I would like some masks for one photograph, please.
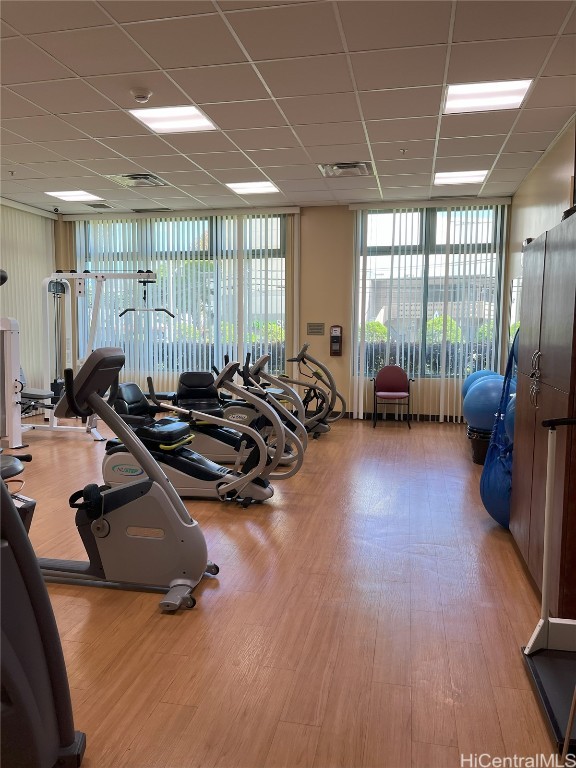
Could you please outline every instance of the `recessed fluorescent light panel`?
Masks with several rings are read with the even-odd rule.
[[[516,81],[509,81],[448,85],[444,114],[449,114],[482,111],[512,109],[519,108],[533,80],[520,80]]]
[[[199,110],[192,106],[171,107],[128,110],[132,115],[151,130],[159,134],[180,133],[217,130],[216,126]]]
[[[441,185],[466,184],[481,184],[485,179],[488,172],[487,170],[483,170],[479,171],[440,172],[436,172],[434,179],[434,185],[438,186]]]
[[[278,193],[279,189],[272,183],[268,181],[263,182],[230,183],[226,184],[226,186],[239,195],[263,194],[270,193]]]
[[[46,194],[68,202],[76,202],[89,201],[102,200],[102,198],[80,190],[74,191],[46,192]]]

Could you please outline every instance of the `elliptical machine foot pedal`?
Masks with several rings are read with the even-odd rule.
[[[190,609],[194,607],[196,603],[195,599],[192,595],[192,589],[189,585],[183,584],[176,584],[170,588],[165,597],[160,602],[160,606],[163,611],[170,612],[176,612],[179,608]]]

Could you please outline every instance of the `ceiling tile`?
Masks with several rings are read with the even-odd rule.
[[[331,94],[285,98],[278,100],[278,105],[285,113],[289,122],[294,125],[302,125],[331,122],[351,122],[361,120],[355,94],[351,93],[339,93]]]
[[[382,187],[385,188],[394,187],[398,188],[407,187],[418,187],[429,186],[431,181],[431,173],[425,174],[391,175],[393,176],[379,175],[379,179]]]
[[[193,170],[194,166],[186,157],[180,154],[171,154],[173,155],[144,157],[138,157],[134,160],[145,169],[154,173],[175,172],[189,170]]]
[[[77,30],[36,35],[31,38],[37,44],[79,75],[84,76],[111,74],[120,72],[149,70],[154,67],[149,58],[117,27],[110,26],[83,30]]]
[[[404,158],[399,160],[385,161],[376,161],[376,167],[379,175],[401,175],[408,174],[431,173],[433,163],[432,159],[418,159]]]
[[[519,2],[507,0],[472,0],[474,1],[457,3],[453,38],[454,42],[532,37],[548,35],[556,35],[570,7],[570,2],[555,2],[551,0],[539,1],[532,0],[519,6]]]
[[[342,21],[345,37],[350,51],[363,51],[372,49],[395,48],[444,43],[448,41],[451,7],[449,2],[431,2],[421,1],[407,2],[400,0],[381,2],[375,2],[363,0],[356,0],[352,2],[338,2],[338,8]]]
[[[26,179],[34,179],[40,175],[38,172],[30,169],[26,166],[22,164],[13,165],[7,164],[3,164],[1,167],[1,178],[4,179],[14,181],[18,181]]]
[[[223,134],[217,131],[208,131],[206,132],[195,132],[187,134],[179,134],[165,135],[165,139],[174,147],[179,151],[185,154],[192,153],[234,151],[235,148],[231,141]]]
[[[510,169],[501,169],[492,171],[488,178],[488,183],[497,182],[521,182],[529,172],[529,169],[523,168],[512,168]]]
[[[513,195],[516,191],[520,183],[521,182],[487,182],[482,189],[481,197],[497,196],[504,196]]]
[[[391,202],[396,201],[400,202],[406,200],[428,200],[430,196],[429,193],[429,185],[424,187],[414,187],[394,188],[394,187],[383,189],[382,194],[383,200]]]
[[[541,152],[523,152],[519,153],[504,153],[500,156],[496,165],[496,169],[513,168],[532,168],[539,159],[543,153]]]
[[[88,82],[117,105],[123,108],[130,109],[139,107],[131,91],[151,92],[151,97],[148,106],[153,107],[185,105],[189,103],[189,99],[163,72],[155,71],[146,71],[133,73],[85,78]]]
[[[328,163],[345,162],[370,161],[370,154],[366,144],[347,144],[345,145],[333,145],[310,147],[309,152],[311,158],[314,163]]]
[[[98,174],[107,175],[116,174],[139,173],[143,172],[143,167],[129,160],[122,158],[109,158],[111,159],[87,160],[82,160],[82,166]]]
[[[163,68],[174,68],[243,62],[247,59],[219,15],[210,15],[131,24],[124,27],[129,33],[153,58]]]
[[[299,148],[288,148],[284,149],[275,149],[247,150],[247,154],[254,163],[259,166],[280,166],[303,165],[310,163],[310,158],[304,150]]]
[[[1,190],[2,192],[2,196],[5,197],[10,193],[24,193],[30,191],[29,187],[27,186],[25,182],[20,182],[9,180],[2,180]]]
[[[269,98],[268,100],[237,102],[218,104],[204,105],[202,109],[215,124],[223,130],[246,128],[259,128],[280,126],[286,124],[282,115],[273,101]]]
[[[272,128],[248,129],[232,131],[228,131],[227,135],[240,149],[245,150],[273,149],[298,147],[299,143],[291,129],[284,127]]]
[[[323,191],[325,195],[329,187],[325,179],[296,179],[294,180],[276,180],[276,183],[283,193],[290,193],[296,191],[311,191],[318,192]],[[366,182],[364,178],[364,185]]]
[[[115,19],[121,23],[151,20],[214,12],[214,5],[207,0],[195,0],[191,2],[187,0],[113,0],[106,2],[101,2],[102,7]]]
[[[26,138],[17,135],[11,131],[4,128],[0,128],[0,146],[7,146],[15,144],[24,144],[29,142]]]
[[[437,172],[443,172],[477,170],[490,170],[496,158],[496,155],[477,155],[479,156],[443,157],[437,158],[434,170]]]
[[[188,195],[194,196],[199,195],[217,195],[225,192],[227,190],[220,184],[215,183],[211,184],[184,185],[179,188]]]
[[[456,197],[478,196],[482,186],[478,184],[462,184],[458,185],[448,185],[432,186],[431,199],[441,198]]]
[[[94,2],[69,2],[69,0],[25,0],[2,0],[2,17],[20,32],[24,34],[30,34],[89,27],[109,24],[109,19]]]
[[[346,202],[350,201],[351,203],[355,202],[372,201],[381,201],[381,195],[379,189],[377,188],[355,189],[351,194],[350,190],[333,190],[332,195],[337,201]]]
[[[327,199],[327,196],[332,194],[325,191],[314,191],[304,190],[304,191],[297,193],[287,191],[287,196],[292,203],[303,205],[333,205],[334,203]]]
[[[95,193],[107,200],[117,200],[129,202],[137,199],[144,200],[134,188],[126,188],[105,178],[101,178],[101,188],[96,192],[96,188],[92,188],[95,192]]]
[[[173,198],[183,197],[187,194],[171,186],[167,186],[165,187],[141,188],[138,192],[145,198],[162,200],[160,199],[175,197]]]
[[[449,157],[471,155],[480,155],[497,154],[501,149],[506,137],[505,135],[490,135],[473,137],[440,139],[437,153],[439,157]]]
[[[349,123],[330,123],[298,126],[295,130],[302,143],[307,147],[353,143],[363,143],[365,140],[365,134],[361,122],[351,122]]]
[[[515,133],[510,136],[503,150],[508,153],[521,152],[529,152],[533,151],[546,150],[550,144],[556,137],[556,132]]]
[[[273,167],[261,167],[261,170],[270,178],[275,181],[306,179],[323,179],[322,175],[318,168],[312,163],[307,165],[301,165]]]
[[[576,34],[576,10],[574,10],[564,30],[564,34]]]
[[[149,157],[157,155],[170,155],[177,154],[177,150],[174,149],[160,138],[152,135],[139,136],[112,138],[108,138],[103,142],[115,152],[126,157],[141,157],[145,156]]]
[[[576,35],[564,35],[558,41],[547,63],[543,72],[543,76],[566,75],[571,75],[576,74]]]
[[[301,58],[257,62],[257,67],[271,91],[276,98],[293,96],[348,92],[354,89],[345,54],[328,54]]]
[[[329,178],[325,178],[325,184],[327,188],[333,191],[347,189],[378,188],[378,182],[374,175],[370,177],[351,177]]]
[[[32,179],[26,182],[26,186],[38,192],[62,190],[62,189],[71,190],[78,189],[79,178],[81,178],[82,182],[81,190],[90,191],[98,190],[102,188],[110,187],[114,183],[97,176],[84,176],[86,177],[68,177],[56,179],[52,178]]]
[[[55,179],[64,178],[70,178],[86,176],[90,176],[90,171],[71,161],[61,160],[62,161],[51,162],[27,163],[27,167],[31,170],[35,172],[35,177],[40,178],[46,177]]]
[[[73,160],[100,159],[104,158],[117,157],[117,153],[100,143],[89,139],[79,139],[81,140],[43,142],[39,145],[60,155],[68,159]]]
[[[425,117],[421,118],[408,118],[392,120],[393,119],[366,122],[369,138],[373,142],[406,141],[424,139],[435,139],[438,120],[436,117]]]
[[[58,161],[62,159],[54,152],[40,145],[31,143],[17,144],[2,148],[2,162],[9,161],[15,163],[28,163]]]
[[[488,42],[452,44],[448,77],[449,84],[534,78],[536,76],[551,46],[553,38],[535,38]]]
[[[213,177],[223,184],[227,183],[242,182],[258,182],[266,180],[266,176],[257,168],[244,168],[240,169],[231,169],[213,170]]]
[[[554,131],[558,133],[574,115],[575,111],[574,107],[554,107],[538,109],[523,109],[515,126],[515,130],[519,132],[550,131]]]
[[[358,90],[373,90],[442,84],[444,80],[444,75],[447,47],[442,45],[368,52],[351,54],[351,61]]]
[[[438,87],[425,87],[421,88],[411,88],[366,92],[359,94],[365,120],[371,120],[405,117],[436,116],[439,114],[442,95],[442,89]]]
[[[228,20],[252,59],[257,61],[344,52],[333,11],[330,4],[316,3],[314,4],[294,4],[282,7],[264,8],[258,10],[226,14]]]
[[[196,186],[214,183],[214,178],[205,172],[200,170],[193,170],[191,171],[171,172],[162,174],[162,178],[174,186],[179,187]]]
[[[269,95],[266,89],[250,64],[232,64],[228,65],[196,67],[178,70],[170,70],[169,74],[184,90],[196,104],[239,101],[239,99],[248,100],[267,99]]]
[[[167,200],[164,202],[175,210],[185,212],[183,211],[191,210],[198,211],[207,208],[202,203],[193,197],[186,197],[188,198]]]
[[[231,151],[233,152],[226,152],[199,154],[191,154],[187,156],[202,169],[211,170],[233,168],[250,168],[254,167],[252,162],[241,152]]]
[[[0,38],[4,39],[10,37],[18,36],[18,33],[4,21],[0,19]]]
[[[246,205],[238,196],[231,194],[232,195],[209,196],[205,196],[195,195],[195,198],[202,203],[203,203],[206,208],[220,208],[241,207]]]
[[[528,97],[526,105],[527,108],[536,108],[559,107],[565,106],[576,107],[576,76],[565,76],[563,77],[541,77],[535,84]]]
[[[13,118],[35,116],[47,114],[45,110],[37,105],[30,102],[3,86],[0,92],[0,113],[3,118]]]
[[[4,127],[32,141],[49,141],[59,139],[70,139],[83,138],[82,134],[73,127],[59,118],[51,115],[34,117],[3,120],[3,127]]]
[[[518,110],[505,110],[499,111],[445,115],[441,119],[440,137],[445,138],[507,134],[518,115]]]
[[[108,99],[104,97],[79,78],[70,79],[31,84],[27,84],[14,86],[14,91],[48,111],[54,114],[89,112],[109,109],[114,106]]]
[[[42,81],[71,77],[74,73],[47,54],[40,50],[28,40],[18,37],[3,40],[0,50],[0,59],[3,85]]]
[[[400,160],[404,158],[416,159],[423,158],[430,158],[434,156],[435,140],[419,140],[416,141],[372,143],[372,148],[375,160]]]
[[[126,136],[149,135],[147,128],[133,117],[119,110],[108,111],[79,114],[68,114],[64,118],[67,122],[94,138],[104,138]]]

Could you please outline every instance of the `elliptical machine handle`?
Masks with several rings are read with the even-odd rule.
[[[309,347],[309,343],[305,343],[296,357],[287,359],[287,362],[293,362],[300,363],[303,361]]]
[[[250,373],[250,366],[251,354],[252,353],[248,352],[242,369],[241,374],[244,386],[249,387],[252,383]]]
[[[77,416],[83,418],[87,418],[94,414],[91,409],[82,409],[77,402],[74,393],[74,374],[72,369],[66,368],[64,371],[64,383],[66,400],[69,410]]]

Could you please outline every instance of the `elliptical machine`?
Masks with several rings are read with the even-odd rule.
[[[167,593],[159,603],[165,612],[174,612],[180,608],[191,608],[196,604],[191,592],[205,574],[217,575],[219,568],[207,559],[206,543],[197,521],[191,518],[173,485],[136,435],[103,399],[103,395],[112,386],[111,400],[125,359],[121,348],[101,348],[92,352],[76,376],[69,368],[65,372],[65,394],[56,407],[56,415],[61,418],[74,416],[85,417],[95,413],[119,436],[138,460],[143,472],[140,478],[119,488],[89,485],[72,496],[70,502],[77,509],[76,524],[89,558],[87,562],[40,558],[39,563],[46,581],[162,592]]]
[[[347,406],[343,395],[338,391],[334,377],[328,368],[320,361],[308,354],[309,343],[305,343],[297,356],[286,361],[290,363],[297,363],[299,373],[304,379],[296,379],[283,375],[279,377],[282,381],[305,389],[302,400],[305,407],[305,426],[307,430],[315,439],[330,430],[330,423],[337,421],[345,415]],[[339,401],[341,410],[336,411],[336,406]]]

